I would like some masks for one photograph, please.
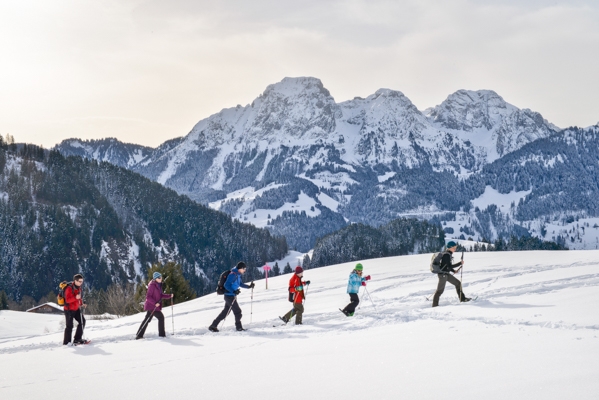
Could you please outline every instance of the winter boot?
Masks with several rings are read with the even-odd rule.
[[[214,326],[209,326],[209,331],[214,332],[219,332],[218,328]]]

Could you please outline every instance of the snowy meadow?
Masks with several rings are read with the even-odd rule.
[[[259,280],[251,298],[251,290],[243,290],[239,297],[246,332],[235,332],[232,314],[217,334],[206,329],[223,307],[223,297],[212,294],[163,310],[166,317],[167,339],[157,338],[157,320],[152,321],[143,340],[133,340],[144,314],[112,320],[88,321],[84,336],[92,340],[91,345],[74,347],[61,346],[64,317],[0,311],[0,399],[60,399],[71,388],[78,397],[87,399],[176,398],[313,399],[595,399],[599,397],[599,288],[598,251],[552,251],[465,253],[464,292],[478,300],[460,304],[453,286],[448,284],[437,309],[425,298],[434,292],[438,279],[427,270],[431,255],[404,256],[362,261],[365,275],[373,276],[367,287],[371,297],[361,291],[361,304],[354,317],[345,317],[338,309],[347,305],[346,282],[355,262],[306,271],[303,278],[309,281],[303,326],[283,325],[278,318],[291,308],[287,298],[288,275],[268,279],[269,289]]]

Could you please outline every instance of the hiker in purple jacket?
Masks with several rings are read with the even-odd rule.
[[[162,293],[162,274],[154,271],[153,278],[148,287],[144,308],[147,313],[136,335],[136,339],[142,339],[148,324],[155,315],[159,323],[159,337],[166,337],[165,330],[164,316],[161,310],[162,306],[161,303],[162,299],[167,299],[174,296],[171,294]]]

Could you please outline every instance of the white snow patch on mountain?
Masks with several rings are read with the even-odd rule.
[[[333,199],[329,196],[324,193],[319,193],[317,196],[322,205],[328,208],[334,212],[337,212],[337,210],[339,206],[339,202]]]
[[[388,172],[383,175],[381,175],[377,176],[379,184],[380,183],[385,182],[396,175],[396,172]]]
[[[472,201],[473,206],[477,207],[482,210],[488,207],[489,205],[494,204],[504,213],[509,213],[512,202],[517,206],[519,201],[526,196],[531,193],[531,190],[517,192],[515,191],[505,194],[500,193],[495,189],[490,186],[486,186],[485,191],[482,195]]]

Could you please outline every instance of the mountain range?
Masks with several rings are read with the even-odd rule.
[[[307,77],[287,78],[270,86],[250,104],[228,108],[198,122],[186,136],[169,140],[155,149],[111,139],[84,141],[77,139],[66,139],[55,148],[65,155],[76,155],[125,167],[214,209],[226,212],[234,218],[285,236],[290,247],[302,251],[312,248],[317,238],[355,222],[379,227],[399,217],[414,216],[443,224],[449,237],[493,240],[500,237],[532,235],[561,242],[575,248],[595,248],[597,237],[589,227],[599,221],[597,208],[587,200],[599,194],[596,156],[598,127],[561,129],[544,119],[540,113],[510,105],[494,91],[456,91],[438,106],[421,111],[401,92],[382,88],[370,96],[337,103],[319,79]],[[575,186],[573,196],[559,192],[564,176],[555,174],[557,170],[585,183],[583,192]]]

